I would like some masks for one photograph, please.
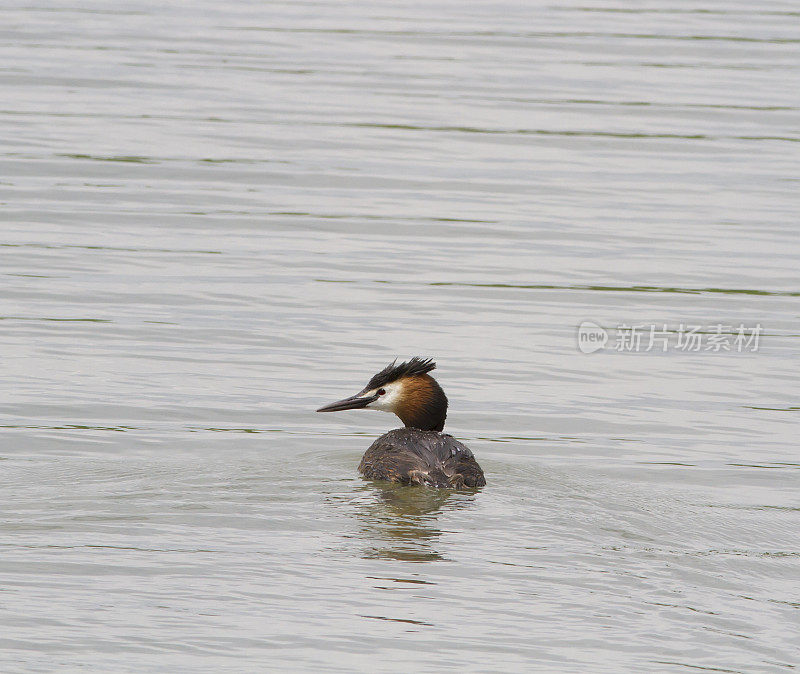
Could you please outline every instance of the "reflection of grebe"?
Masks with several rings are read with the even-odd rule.
[[[372,377],[366,387],[356,395],[322,407],[317,412],[327,412],[365,408],[395,413],[406,427],[392,430],[377,439],[366,452],[359,466],[359,471],[369,479],[446,488],[481,487],[485,485],[484,474],[470,450],[451,436],[442,432],[446,416],[448,401],[441,387],[428,373],[437,367],[432,360],[415,357],[397,366],[394,362]]]

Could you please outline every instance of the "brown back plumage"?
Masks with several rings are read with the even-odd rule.
[[[416,428],[404,428],[391,431],[378,438],[365,453],[358,469],[367,479],[386,480],[403,484],[416,484],[442,488],[471,488],[485,486],[486,482],[483,472],[469,449],[449,435],[433,431],[422,431]]]

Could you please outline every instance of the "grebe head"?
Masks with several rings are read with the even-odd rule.
[[[373,376],[365,388],[355,395],[322,407],[316,412],[327,412],[366,408],[395,413],[406,426],[425,430],[442,431],[445,422],[448,401],[441,387],[428,373],[437,367],[432,360],[415,357],[409,361],[398,364],[394,362]]]

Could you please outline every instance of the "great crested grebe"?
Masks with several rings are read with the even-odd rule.
[[[398,364],[392,363],[372,377],[366,387],[355,395],[322,407],[316,412],[329,412],[363,408],[395,413],[406,426],[388,432],[379,438],[368,448],[359,465],[359,472],[369,479],[446,488],[480,487],[486,484],[484,474],[469,448],[448,434],[442,433],[446,417],[448,401],[441,387],[428,373],[437,367],[433,360],[414,357],[409,361]]]

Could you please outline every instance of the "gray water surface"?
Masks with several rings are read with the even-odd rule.
[[[800,515],[798,442],[799,242],[800,12],[796,2],[689,1],[321,2],[9,2],[0,9],[0,347],[0,668],[4,672],[516,671],[781,672],[800,667]],[[316,415],[317,406],[355,392],[393,357],[433,356],[451,405],[447,429],[474,449],[489,483],[479,492],[451,492],[365,483],[355,468],[374,437],[399,423],[388,415],[365,412]],[[764,326],[758,351],[616,351],[622,325]],[[575,328],[585,320],[609,330],[609,345],[593,355],[578,351]]]

